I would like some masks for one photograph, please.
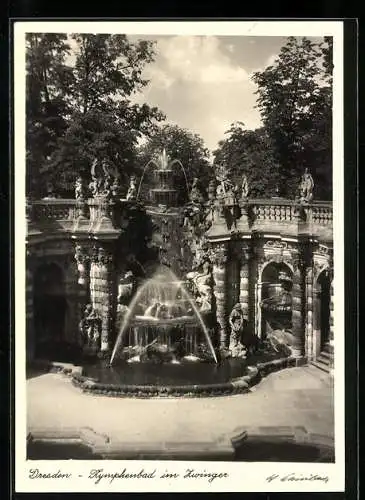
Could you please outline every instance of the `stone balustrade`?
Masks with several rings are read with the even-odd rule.
[[[30,221],[39,222],[73,220],[77,215],[77,200],[73,199],[59,199],[54,199],[32,200],[29,204],[30,212],[29,217]]]
[[[280,231],[286,227],[288,234],[294,234],[298,232],[298,225],[306,232],[316,235],[330,237],[332,230],[332,202],[317,201],[310,204],[301,205],[293,200],[278,199],[250,199],[245,202],[240,202],[241,207],[248,215],[248,230],[255,231]],[[97,220],[107,217],[113,219],[113,215],[115,204],[104,199],[90,199],[83,202],[72,199],[44,199],[28,201],[27,209],[27,218],[30,223],[34,222],[40,227],[59,223],[59,229],[67,230],[81,216],[92,224]]]

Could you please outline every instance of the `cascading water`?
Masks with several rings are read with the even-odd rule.
[[[217,357],[206,325],[200,311],[184,285],[169,268],[161,266],[152,278],[146,280],[137,292],[124,316],[109,364],[113,364],[119,350],[128,346],[148,346],[154,344],[162,345],[168,350],[177,339],[182,337],[186,348],[190,355],[194,355],[201,336],[209,350],[212,358],[217,364]]]

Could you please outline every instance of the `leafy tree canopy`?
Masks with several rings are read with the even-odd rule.
[[[261,72],[256,72],[253,76],[253,80],[257,85],[258,105],[266,132],[272,142],[276,160],[279,166],[281,193],[289,197],[294,197],[301,174],[306,167],[310,169],[315,180],[317,197],[330,198],[332,191],[332,39],[327,37],[322,44],[315,43],[306,38],[299,39],[290,37],[273,64]]]
[[[28,162],[35,156],[33,162],[37,168],[32,168],[32,176],[39,181],[40,177],[37,172],[47,171],[43,178],[54,183],[63,194],[71,193],[76,174],[89,170],[94,158],[105,159],[113,169],[118,169],[123,175],[134,169],[135,148],[140,135],[149,135],[155,124],[163,118],[162,113],[156,108],[146,105],[131,104],[130,96],[141,90],[148,82],[141,76],[145,65],[153,61],[154,52],[153,43],[148,41],[138,41],[132,44],[125,35],[110,35],[74,34],[68,39],[63,35],[52,35],[38,34],[28,36],[28,73],[27,88],[29,93],[28,106]],[[37,147],[47,133],[46,120],[57,120],[57,129],[52,129],[53,141],[46,140],[47,148]],[[45,106],[49,94],[56,100],[57,108],[50,109]],[[74,62],[70,63],[71,43],[74,48],[73,54]],[[39,124],[35,119],[38,113],[42,114],[42,120]]]
[[[213,167],[222,167],[229,172],[229,176],[237,185],[241,185],[241,179],[245,174],[249,182],[250,192],[250,196],[255,197],[274,196],[280,181],[278,173],[278,166],[275,159],[271,141],[264,128],[253,130],[246,130],[243,122],[234,122],[226,133],[227,138],[219,142],[217,150],[213,152],[214,158]]]

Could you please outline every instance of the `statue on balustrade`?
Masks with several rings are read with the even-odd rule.
[[[91,179],[92,179],[89,185],[89,188],[92,196],[95,197],[100,196],[102,192],[102,188],[103,180],[101,176],[97,174],[98,159],[96,158],[95,158],[92,164],[91,169]]]
[[[84,313],[83,318],[80,323],[80,330],[84,345],[95,350],[98,350],[100,346],[101,328],[101,318],[98,313],[91,304],[88,304],[85,309]]]
[[[189,197],[191,202],[195,204],[202,204],[204,201],[204,197],[200,188],[199,181],[197,177],[194,177]]]
[[[245,201],[246,200],[248,199],[249,193],[249,185],[248,180],[246,175],[244,174],[242,178],[241,191],[241,199]]]
[[[239,204],[239,194],[240,188],[231,181],[228,177],[229,174],[227,170],[219,167],[217,177],[219,183],[216,190],[216,210],[220,216],[225,218],[228,227],[233,233],[237,228],[237,221],[241,215]]]
[[[137,194],[136,180],[135,176],[131,176],[130,180],[130,184],[127,192],[126,199],[126,200],[130,201],[131,200],[136,200]]]
[[[237,303],[234,307],[230,314],[229,319],[229,324],[231,329],[229,346],[229,350],[232,357],[246,358],[247,352],[246,347],[242,344],[241,340],[246,321],[244,317],[241,304]]]
[[[76,180],[75,187],[75,199],[81,201],[85,199],[85,195],[86,195],[85,191],[85,187],[83,178],[80,176],[78,176]]]
[[[299,201],[302,203],[310,203],[313,199],[313,195],[314,183],[313,178],[308,169],[309,168],[306,168],[302,177],[301,180],[299,187]]]
[[[120,180],[120,176],[117,172],[115,176],[114,175],[114,180],[111,187],[111,192],[113,197],[115,198],[119,198],[120,196],[121,185]]]

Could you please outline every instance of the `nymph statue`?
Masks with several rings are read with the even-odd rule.
[[[244,174],[242,178],[241,191],[241,199],[243,200],[247,200],[249,193],[249,186],[247,176]]]
[[[193,178],[193,182],[190,194],[190,198],[191,202],[199,204],[203,202],[204,198],[199,185],[199,181],[197,177]]]
[[[211,265],[208,259],[205,259],[202,263],[201,267],[198,271],[194,271],[187,273],[187,279],[191,281],[193,285],[193,293],[201,310],[207,311],[211,309],[212,303],[212,289],[213,279]]]
[[[75,199],[78,200],[83,200],[85,197],[85,188],[83,178],[80,176],[78,176],[76,180],[75,187]]]
[[[131,176],[130,181],[130,183],[126,197],[127,200],[135,200],[137,195],[136,179],[135,176]]]
[[[232,357],[246,358],[247,350],[244,346],[241,341],[245,321],[241,305],[240,303],[237,303],[232,310],[229,319],[229,323],[231,330],[229,348]]]
[[[309,168],[306,168],[302,177],[299,189],[300,202],[305,203],[309,203],[311,202],[313,198],[313,194],[314,184],[313,178],[308,169]]]

